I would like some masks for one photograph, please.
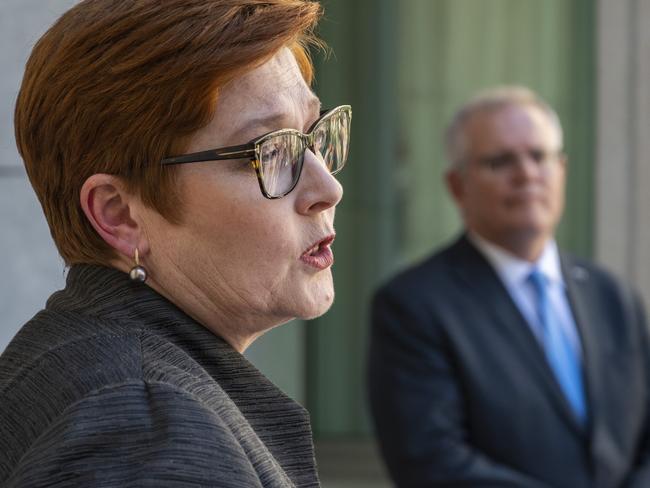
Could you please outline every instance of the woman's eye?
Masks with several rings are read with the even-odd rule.
[[[315,133],[314,142],[314,149],[318,152],[320,152],[326,142],[326,138],[325,131],[321,130],[320,130]]]
[[[276,159],[279,153],[279,149],[276,147],[272,147],[274,148],[270,148],[263,153],[263,159],[268,161],[269,160]]]

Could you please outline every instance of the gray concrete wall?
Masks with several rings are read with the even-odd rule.
[[[34,43],[62,12],[74,4],[75,0],[2,0],[0,11],[0,113],[0,255],[3,263],[2,276],[0,280],[0,352],[22,324],[42,307],[50,293],[63,285],[64,265],[53,244],[39,204],[24,173],[23,166],[15,146],[13,123],[13,110],[25,63]]]

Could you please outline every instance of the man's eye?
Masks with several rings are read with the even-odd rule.
[[[486,164],[490,169],[495,170],[505,169],[513,165],[516,160],[513,154],[506,153],[494,156],[486,159]]]
[[[541,150],[531,150],[529,154],[530,158],[534,161],[539,164],[543,164],[547,159],[547,154],[545,151]]]

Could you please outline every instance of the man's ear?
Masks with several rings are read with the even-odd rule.
[[[115,176],[106,174],[94,174],[85,181],[80,191],[80,202],[83,210],[90,223],[106,243],[128,259],[132,261],[137,247],[140,257],[147,253],[149,244],[138,217],[138,212],[142,205],[139,197],[129,193],[121,179]]]
[[[445,174],[445,180],[447,188],[450,194],[454,200],[457,205],[460,205],[463,200],[464,195],[465,191],[464,184],[464,179],[460,169],[449,169]]]

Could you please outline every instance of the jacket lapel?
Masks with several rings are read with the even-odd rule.
[[[593,306],[589,305],[588,289],[590,277],[587,269],[572,262],[570,258],[562,256],[562,265],[567,291],[568,298],[581,341],[583,356],[582,364],[583,374],[591,435],[596,435],[601,423],[598,408],[604,398],[604,393],[601,388],[602,384],[598,377],[600,357],[598,344],[597,327],[599,320],[598,315],[593,313]]]
[[[544,352],[525,319],[494,269],[478,250],[473,246],[465,235],[454,245],[455,267],[463,283],[463,288],[474,294],[474,302],[483,307],[487,315],[491,316],[496,327],[509,338],[508,342],[512,345],[513,354],[517,355],[519,360],[527,369],[539,385],[547,391],[548,396],[572,429],[579,435],[585,435],[585,430],[577,421],[548,363]]]

